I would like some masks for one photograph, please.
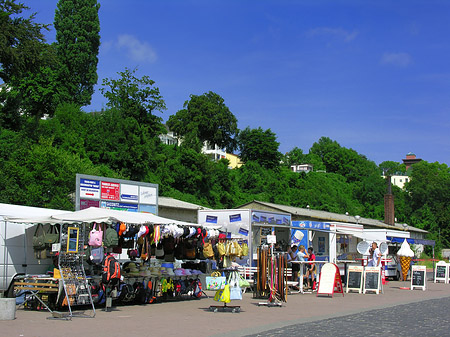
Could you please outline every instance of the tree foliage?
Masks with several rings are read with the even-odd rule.
[[[189,100],[184,103],[184,109],[180,110],[174,115],[171,116],[167,122],[169,128],[183,138],[183,143],[191,148],[198,149],[200,144],[204,142],[208,142],[210,146],[216,145],[220,148],[225,148],[228,152],[232,152],[236,146],[235,137],[238,132],[237,123],[237,119],[225,104],[223,98],[217,94],[211,91],[199,96],[195,95],[191,95]]]
[[[98,14],[100,6],[96,0],[59,0],[57,6],[55,13],[54,25],[56,30],[57,53],[60,64],[58,68],[58,82],[61,98],[61,102],[74,103],[82,106],[89,105],[94,91],[94,86],[97,82],[98,77],[97,73],[98,55],[100,43],[100,24]]]
[[[161,124],[161,118],[154,115],[154,111],[162,111],[166,110],[165,101],[160,93],[159,88],[154,86],[155,82],[147,76],[143,76],[139,78],[135,76],[137,69],[131,70],[127,68],[123,72],[119,72],[120,79],[104,79],[101,91],[104,96],[108,99],[107,105],[110,109],[118,111],[122,118],[132,118],[143,127],[148,128],[149,132],[152,137],[164,131]]]
[[[238,144],[240,151],[240,157],[244,162],[255,161],[259,163],[262,167],[269,168],[274,168],[279,167],[282,156],[278,150],[279,144],[276,139],[276,135],[270,129],[264,130],[260,127],[256,129],[251,129],[248,127],[239,133],[238,140]]]

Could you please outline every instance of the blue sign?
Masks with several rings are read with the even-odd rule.
[[[125,194],[121,194],[121,199],[124,200],[129,201],[133,201],[138,202],[138,196],[136,195]]]
[[[235,215],[231,215],[229,216],[230,222],[240,222],[241,220],[241,214],[233,214]]]
[[[213,216],[207,215],[206,218],[206,222],[211,223],[217,223],[217,218],[218,220],[217,216]]]
[[[124,211],[137,212],[138,210],[138,205],[132,204],[128,204],[119,202],[103,201],[101,203],[101,208],[103,208],[115,210],[120,210]]]
[[[293,227],[298,227],[304,229],[313,229],[325,231],[329,231],[330,229],[330,225],[329,223],[310,221],[293,221],[292,224]]]

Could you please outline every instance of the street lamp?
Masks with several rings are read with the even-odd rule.
[[[354,217],[356,220],[356,221],[358,225],[361,217],[359,215],[355,215]]]

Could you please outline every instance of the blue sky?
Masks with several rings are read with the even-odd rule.
[[[306,154],[310,147],[323,136],[329,137],[345,147],[352,148],[377,163],[387,160],[399,161],[412,151],[420,158],[432,162],[450,163],[450,1],[383,1],[362,1],[214,0],[106,0],[100,1],[101,47],[98,66],[99,84],[103,78],[118,78],[117,72],[137,67],[139,76],[147,75],[157,83],[169,109],[160,115],[164,120],[181,109],[191,94],[200,95],[209,91],[217,92],[237,118],[239,128],[269,128],[277,135],[282,153],[299,146]],[[40,23],[52,23],[57,0],[24,0],[38,14],[35,20]],[[106,104],[97,87],[91,106],[85,107],[85,111],[100,110]],[[53,28],[47,35],[49,43],[55,40]]]

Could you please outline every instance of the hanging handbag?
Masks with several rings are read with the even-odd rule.
[[[215,301],[219,301],[221,302],[228,303],[231,301],[230,298],[230,288],[228,284],[226,284],[224,288],[225,289],[219,290],[217,291],[214,298]]]
[[[205,258],[213,258],[214,256],[214,255],[213,249],[211,244],[212,243],[206,242],[203,247],[203,254]]]
[[[97,247],[102,246],[103,236],[103,232],[100,225],[98,231],[96,228],[97,224],[95,223],[92,230],[90,232],[89,240],[88,244],[93,247]]]
[[[185,243],[185,259],[192,260],[194,260],[196,257],[196,250],[193,241],[190,240]]]
[[[237,276],[237,272],[232,272],[230,275],[230,283],[229,281],[230,289],[230,300],[242,300],[242,291],[239,285],[239,282]]]
[[[226,247],[224,242],[220,242],[216,244],[217,248],[218,251],[219,255],[219,256],[223,256],[226,255]]]
[[[36,250],[42,250],[46,248],[45,239],[45,233],[43,227],[43,225],[39,223],[36,228],[32,241],[33,248]],[[40,228],[42,233],[40,236],[38,233]]]
[[[248,246],[248,245],[245,241],[242,245],[242,256],[247,256],[249,251]]]
[[[104,256],[104,250],[102,246],[98,247],[92,247],[91,249],[91,253],[90,258],[91,262],[95,264],[99,264],[102,263]]]
[[[48,231],[45,235],[45,237],[44,241],[48,249],[52,247],[52,244],[58,243],[60,238],[59,229],[58,225],[54,224],[56,225],[50,225],[50,227]]]
[[[164,256],[165,254],[163,245],[160,241],[156,247],[155,255],[157,259],[164,259]]]
[[[206,279],[206,289],[209,290],[219,290],[224,288],[226,283],[226,278],[223,276],[207,276]]]

